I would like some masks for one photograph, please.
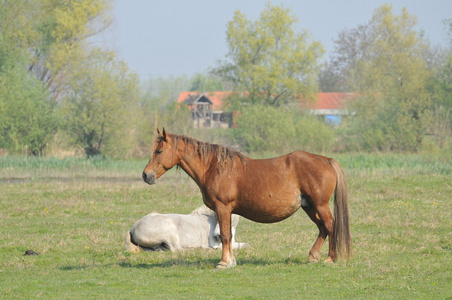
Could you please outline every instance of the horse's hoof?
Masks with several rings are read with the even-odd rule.
[[[329,264],[330,263],[334,263],[334,260],[330,257],[329,257],[323,262]]]
[[[320,260],[320,254],[315,252],[316,253],[310,253],[309,257],[308,258],[308,263],[318,263]]]
[[[24,255],[40,255],[38,253],[32,250],[26,250]]]
[[[309,257],[308,259],[308,263],[318,263],[319,261],[319,260],[315,258]]]
[[[227,269],[228,267],[228,265],[226,263],[220,262],[216,265],[216,269]]]
[[[236,263],[234,259],[233,263],[228,264],[223,262],[219,262],[216,267],[216,269],[226,269],[231,268],[236,266]]]

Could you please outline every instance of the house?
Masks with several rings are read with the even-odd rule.
[[[208,92],[204,93],[194,92],[181,92],[177,101],[179,103],[183,103],[187,104],[192,114],[192,119],[196,128],[228,128],[232,126],[232,112],[222,110],[222,104],[225,99],[232,94],[232,92],[218,91],[213,92]]]
[[[222,104],[225,99],[233,93],[229,91],[216,91],[203,93],[195,92],[181,92],[177,101],[179,103],[186,103],[192,113],[192,118],[195,127],[199,128],[203,127],[210,128],[229,128],[232,124],[232,112],[222,111]],[[348,115],[348,111],[346,106],[347,102],[354,95],[350,93],[318,93],[316,101],[307,102],[302,99],[300,101],[300,106],[309,110],[312,114],[317,116],[332,125],[337,125],[341,123],[343,116]]]
[[[301,105],[304,106],[313,114],[321,118],[327,123],[331,125],[338,125],[342,123],[342,118],[350,113],[347,108],[347,102],[352,99],[353,95],[352,93],[318,93],[316,102],[310,102]]]

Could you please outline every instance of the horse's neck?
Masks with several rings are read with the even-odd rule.
[[[183,146],[179,154],[181,158],[178,165],[199,185],[203,183],[205,179],[205,174],[209,167],[209,163],[208,165],[209,160],[205,160],[195,153],[193,152],[186,151]]]

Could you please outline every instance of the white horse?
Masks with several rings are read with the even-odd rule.
[[[152,251],[169,250],[173,251],[192,248],[221,248],[220,230],[216,213],[204,205],[187,215],[177,214],[166,214],[152,213],[147,215],[135,223],[131,229],[125,234],[125,244],[126,250],[135,253],[142,251]],[[232,236],[232,243],[234,250],[250,246],[246,243],[239,243],[235,242],[235,235],[236,227],[239,221],[239,215],[232,214],[231,218]]]

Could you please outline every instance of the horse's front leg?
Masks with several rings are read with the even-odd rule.
[[[216,211],[220,228],[220,233],[222,245],[222,256],[221,261],[217,264],[216,268],[228,268],[236,266],[236,261],[233,255],[232,248],[232,242],[231,219],[231,211],[226,207],[217,207],[217,211]]]

